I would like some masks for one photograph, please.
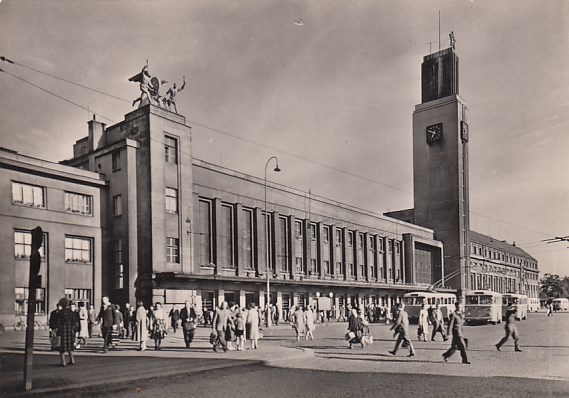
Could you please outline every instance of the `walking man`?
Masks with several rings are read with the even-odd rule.
[[[500,351],[500,347],[507,341],[510,336],[513,338],[516,352],[523,352],[519,347],[519,335],[515,323],[515,319],[517,311],[517,307],[515,303],[511,303],[506,312],[505,336],[495,345],[498,351]]]
[[[101,325],[104,342],[104,353],[108,352],[108,349],[111,345],[111,331],[117,331],[119,326],[119,321],[116,308],[113,304],[110,303],[109,297],[105,296],[102,299],[102,303],[98,318]]]
[[[228,327],[232,327],[233,323],[227,302],[223,302],[221,306],[217,308],[214,316],[212,322],[212,331],[216,333],[218,338],[218,342],[213,345],[213,351],[218,351],[218,344],[222,348],[225,353],[228,350],[227,343],[225,336]]]
[[[196,324],[196,313],[193,307],[192,308],[187,300],[184,307],[180,312],[180,317],[182,325],[182,331],[183,331],[186,348],[190,348],[190,345],[193,340],[195,334]]]
[[[463,334],[463,329],[464,315],[462,309],[462,304],[459,302],[455,302],[455,312],[451,316],[448,327],[448,334],[452,334],[452,343],[450,348],[446,352],[442,354],[444,361],[447,362],[448,358],[453,355],[456,350],[459,348],[463,364],[470,364],[467,357],[465,340]]]
[[[438,303],[437,303],[434,310],[433,309],[432,315],[433,329],[431,337],[431,341],[434,341],[437,333],[440,332],[445,342],[448,338],[444,330],[444,320],[443,315]]]
[[[390,354],[395,355],[399,347],[402,342],[407,345],[409,349],[409,353],[408,357],[411,357],[415,355],[415,351],[409,336],[409,322],[408,315],[404,308],[405,308],[405,304],[402,301],[399,305],[397,318],[394,323],[389,330],[393,330],[395,329],[398,334],[398,336],[395,347],[393,351],[389,351]]]

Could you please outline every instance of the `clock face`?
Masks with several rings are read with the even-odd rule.
[[[442,141],[443,135],[443,126],[442,122],[437,124],[431,125],[426,127],[426,136],[427,144],[431,145]]]
[[[464,143],[468,142],[469,138],[469,128],[467,123],[463,121],[461,123],[461,138],[463,143]]]

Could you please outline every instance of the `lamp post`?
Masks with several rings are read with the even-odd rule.
[[[267,169],[269,164],[274,158],[276,162],[276,166],[274,169],[275,172],[279,172],[281,171],[278,165],[278,158],[275,156],[271,156],[267,161],[265,166],[264,181],[264,201],[265,223],[266,252],[266,289],[267,293],[266,314],[266,326],[269,327],[271,326],[270,313],[270,309],[269,305],[270,301],[270,271],[269,260],[270,262],[269,253],[269,220],[267,210]]]

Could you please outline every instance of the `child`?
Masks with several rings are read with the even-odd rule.
[[[236,313],[235,332],[235,336],[237,340],[237,350],[239,351],[244,350],[244,342],[245,338],[244,335],[245,325],[245,321],[242,316],[241,312]]]

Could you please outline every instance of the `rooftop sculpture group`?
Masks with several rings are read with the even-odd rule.
[[[150,74],[148,64],[146,64],[140,73],[130,78],[129,81],[140,83],[140,97],[134,100],[132,106],[133,106],[138,102],[140,107],[150,103],[173,111],[178,114],[175,100],[176,94],[184,89],[186,83],[184,75],[182,85],[178,88],[175,83],[167,91],[165,95],[161,95],[160,90],[161,86],[169,81],[165,80],[161,80],[157,77]]]

